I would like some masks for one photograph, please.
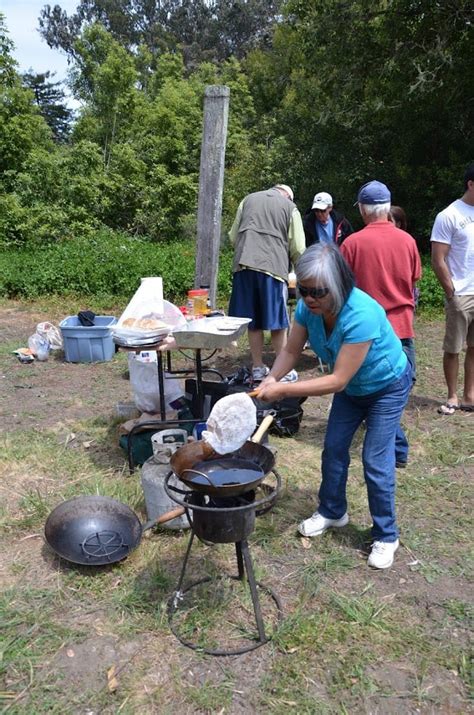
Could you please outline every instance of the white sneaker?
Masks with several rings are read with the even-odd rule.
[[[254,367],[252,370],[252,375],[253,381],[261,381],[269,374],[270,370],[267,366],[263,365],[264,366]]]
[[[288,383],[296,382],[298,379],[298,373],[293,369],[281,378],[280,382],[290,382]]]
[[[388,542],[374,541],[370,555],[368,559],[368,565],[374,568],[383,569],[389,568],[393,563],[395,553],[399,546],[399,539],[394,542]]]
[[[340,519],[331,519],[323,517],[317,510],[311,517],[301,522],[298,527],[298,531],[302,536],[309,537],[313,537],[324,533],[328,528],[337,527],[343,527],[350,521],[347,513],[343,515]]]

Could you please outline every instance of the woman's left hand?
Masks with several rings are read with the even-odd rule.
[[[267,379],[262,382],[258,388],[258,394],[256,395],[256,399],[268,402],[279,400],[286,396],[286,384],[284,383],[276,382],[274,378]]]

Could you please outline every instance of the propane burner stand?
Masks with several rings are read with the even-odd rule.
[[[267,487],[265,497],[256,500],[254,491],[247,492],[238,497],[220,498],[211,498],[197,492],[185,492],[169,485],[172,472],[166,477],[164,487],[169,497],[185,508],[192,529],[176,589],[168,603],[168,617],[170,629],[182,644],[194,650],[199,650],[211,655],[222,656],[239,655],[256,649],[270,640],[265,631],[258,590],[267,593],[276,605],[278,621],[282,616],[281,601],[272,589],[256,581],[247,539],[254,529],[255,518],[271,509],[281,488],[281,476],[273,469],[277,484],[275,488]],[[249,645],[233,650],[213,649],[204,647],[183,638],[174,626],[174,616],[187,593],[201,584],[211,582],[212,577],[206,577],[193,582],[183,589],[183,585],[188,561],[195,536],[206,543],[235,543],[238,575],[226,575],[233,580],[243,581],[246,577],[249,587],[257,629],[258,637]]]

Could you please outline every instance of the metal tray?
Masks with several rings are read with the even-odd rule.
[[[214,349],[228,346],[245,332],[247,325],[251,322],[251,318],[242,318],[226,316],[215,316],[217,317],[203,318],[190,321],[185,327],[174,331],[172,334],[175,339],[178,348],[205,349]]]

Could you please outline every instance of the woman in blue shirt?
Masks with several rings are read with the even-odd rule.
[[[298,530],[304,536],[318,536],[331,527],[342,527],[348,523],[346,485],[350,460],[349,449],[356,430],[365,420],[366,428],[362,458],[370,511],[373,520],[372,535],[374,540],[368,564],[376,568],[390,568],[399,544],[395,510],[395,435],[411,388],[411,367],[382,307],[367,294],[354,287],[353,274],[335,244],[315,244],[306,250],[297,263],[296,270],[300,298],[286,347],[280,352],[269,375],[260,385],[258,399],[272,401],[287,397],[317,396],[334,393],[322,455],[322,475],[318,510],[299,525]],[[295,365],[308,339],[317,356],[330,365],[330,374],[294,383],[279,382]]]

